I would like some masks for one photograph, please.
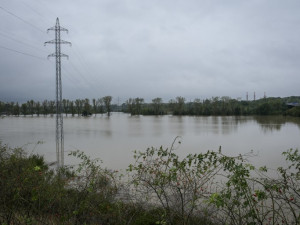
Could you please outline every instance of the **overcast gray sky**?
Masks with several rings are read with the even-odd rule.
[[[280,97],[300,95],[300,0],[295,0],[85,0],[0,0],[0,101],[14,101],[55,99],[55,58],[47,59],[47,55],[54,52],[54,45],[43,46],[44,42],[54,39],[54,31],[47,34],[46,30],[54,25],[58,16],[61,25],[69,30],[68,34],[62,32],[62,39],[72,42],[72,47],[63,44],[62,52],[69,55],[69,60],[63,58],[62,65],[63,98],[73,99],[80,98],[97,98],[110,95],[122,102],[131,97],[143,97],[147,102],[156,97],[161,97],[166,101],[177,96],[183,96],[188,100],[209,98],[215,96],[227,96],[245,99],[247,91],[251,100],[255,91],[258,98],[263,97],[265,91],[268,96]]]

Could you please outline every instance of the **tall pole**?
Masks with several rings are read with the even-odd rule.
[[[45,42],[45,46],[47,44],[55,44],[55,53],[48,55],[48,59],[50,57],[55,57],[56,59],[56,158],[57,166],[58,170],[59,168],[64,166],[64,143],[63,120],[62,97],[62,90],[61,67],[61,57],[69,57],[66,55],[61,53],[61,44],[70,44],[71,46],[71,43],[66,41],[61,40],[61,36],[59,32],[64,31],[68,32],[68,30],[60,26],[58,17],[56,20],[56,25],[53,27],[48,29],[47,31],[48,33],[51,29],[55,31],[55,40]]]

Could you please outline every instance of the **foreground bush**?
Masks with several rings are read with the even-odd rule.
[[[160,205],[164,212],[165,217],[163,219],[164,224],[180,224],[184,225],[191,224],[234,224],[238,225],[247,224],[300,224],[300,156],[298,150],[290,150],[283,153],[286,158],[287,168],[279,167],[276,172],[269,173],[267,167],[256,168],[246,160],[253,154],[231,157],[223,155],[220,148],[219,152],[208,151],[204,153],[189,155],[182,159],[174,152],[173,145],[170,149],[150,148],[145,152],[135,152],[136,163],[129,166],[130,177],[132,177],[132,191],[139,202],[142,198],[138,195],[145,197],[144,205],[150,202]],[[198,223],[192,222],[198,216]]]
[[[213,204],[218,208],[217,217],[227,224],[300,224],[300,156],[297,150],[290,149],[282,154],[286,156],[287,168],[278,167],[276,175],[273,170],[269,172],[266,167],[261,167],[257,169],[252,165],[242,161],[236,162],[230,160],[224,167],[224,171],[226,175],[226,181],[219,192],[213,193],[210,197],[209,202]]]
[[[158,148],[150,148],[143,152],[135,152],[136,163],[128,167],[129,182],[125,182],[125,178],[117,179],[119,174],[102,168],[100,162],[91,159],[82,152],[78,151],[72,152],[71,155],[80,159],[80,164],[75,167],[66,167],[57,171],[50,168],[41,156],[35,155],[28,155],[20,148],[12,149],[4,145],[0,145],[0,224],[57,224],[150,225],[158,224],[166,225],[235,224],[300,224],[300,156],[298,150],[289,150],[283,153],[286,159],[287,168],[278,168],[277,173],[270,173],[266,167],[256,168],[247,162],[247,156],[230,157],[222,154],[221,149],[217,152],[212,151],[191,155],[181,158],[175,152],[175,141],[170,149]]]
[[[117,184],[116,173],[102,168],[97,160],[92,160],[83,153],[79,151],[72,152],[71,155],[80,159],[81,163],[75,167],[65,167],[58,171],[49,168],[42,157],[37,155],[26,155],[24,151],[20,148],[13,149],[0,143],[0,225],[19,224],[87,224],[118,225],[123,224],[138,225],[142,224],[149,225],[158,224],[163,214],[161,209],[157,207],[146,208],[138,202],[132,202],[130,199],[122,202],[119,191],[122,185]]]
[[[206,219],[212,211],[211,207],[204,202],[209,196],[215,177],[222,168],[218,154],[209,151],[204,154],[189,155],[185,158],[181,160],[174,152],[174,147],[175,141],[170,149],[163,149],[162,147],[158,149],[152,148],[147,149],[146,152],[135,152],[134,158],[136,159],[135,165],[130,165],[128,170],[132,179],[132,185],[133,195],[138,201],[142,201],[146,204],[160,205],[164,213],[164,217],[161,222],[164,224],[176,224],[180,225],[193,224],[211,224],[211,221]],[[198,220],[193,222],[196,218]]]

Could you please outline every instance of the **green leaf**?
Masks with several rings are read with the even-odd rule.
[[[36,171],[40,171],[42,169],[38,166],[35,166],[34,169]]]

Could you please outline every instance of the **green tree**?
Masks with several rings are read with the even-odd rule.
[[[200,99],[198,98],[196,98],[193,103],[193,109],[194,115],[198,115],[196,116],[202,115],[202,103]]]
[[[21,113],[25,116],[26,116],[28,112],[27,113],[28,107],[26,103],[23,103],[21,106]]]
[[[162,107],[162,98],[157,98],[159,97],[152,99],[152,105],[154,113],[154,115],[159,115],[163,114]]]
[[[13,114],[17,116],[21,115],[20,114],[20,107],[18,101],[14,107]]]
[[[97,103],[98,108],[99,106],[99,111],[102,115],[104,112],[104,103],[103,98],[98,98]]]
[[[62,100],[63,107],[63,111],[67,117],[67,115],[69,110],[69,100],[65,99]]]
[[[14,104],[15,106],[14,102],[9,102],[11,103],[7,103],[6,106],[6,111],[7,115],[12,115],[13,114]]]
[[[51,115],[52,117],[55,111],[54,109],[55,105],[55,101],[49,101],[49,112]]]
[[[221,115],[222,113],[222,109],[221,102],[219,97],[212,97],[211,102],[211,111],[212,115]]]
[[[259,116],[260,115],[269,115],[271,111],[271,107],[269,103],[266,102],[261,104],[257,107],[256,112]]]
[[[134,99],[135,105],[135,114],[137,115],[141,115],[142,113],[142,108],[144,101],[144,99],[142,98],[136,98]]]
[[[72,116],[73,118],[75,114],[75,111],[74,102],[72,101],[70,101],[70,109]]]
[[[184,115],[185,113],[185,98],[180,96],[178,96],[177,98],[176,96],[175,106],[174,106],[175,108],[173,113],[175,114],[173,115]]]
[[[110,117],[111,111],[111,105],[112,97],[110,96],[106,96],[104,97],[103,98],[103,102],[104,102],[108,117],[109,115]]]
[[[37,103],[36,101],[35,107],[37,116],[39,116],[41,112],[41,105],[39,101]]]
[[[43,113],[44,116],[48,115],[49,111],[49,102],[46,100],[45,99],[42,103]]]
[[[211,115],[211,103],[209,99],[205,99],[207,100],[204,100],[203,105],[203,115],[207,115],[205,116]]]
[[[3,113],[4,111],[4,103],[0,101],[0,113]]]
[[[35,112],[35,104],[34,100],[29,100],[31,101],[27,101],[28,109],[29,113],[33,116],[33,115]]]
[[[144,101],[144,99],[142,98],[130,98],[126,101],[127,111],[132,115],[141,115],[142,113],[142,108]]]
[[[96,117],[97,110],[97,106],[96,99],[94,98],[92,99],[93,107],[93,111]]]
[[[82,101],[83,103],[83,110],[82,115],[85,116],[91,115],[91,107],[90,102],[88,98],[87,98]]]
[[[174,99],[170,99],[172,100],[169,100],[168,105],[169,113],[170,113],[174,114],[175,108],[176,103]]]
[[[126,104],[127,112],[128,112],[132,115],[134,115],[134,100],[132,98],[128,98],[130,99],[126,100]]]
[[[80,115],[82,112],[82,104],[80,99],[76,99],[75,101],[75,105],[78,116],[80,116]]]

